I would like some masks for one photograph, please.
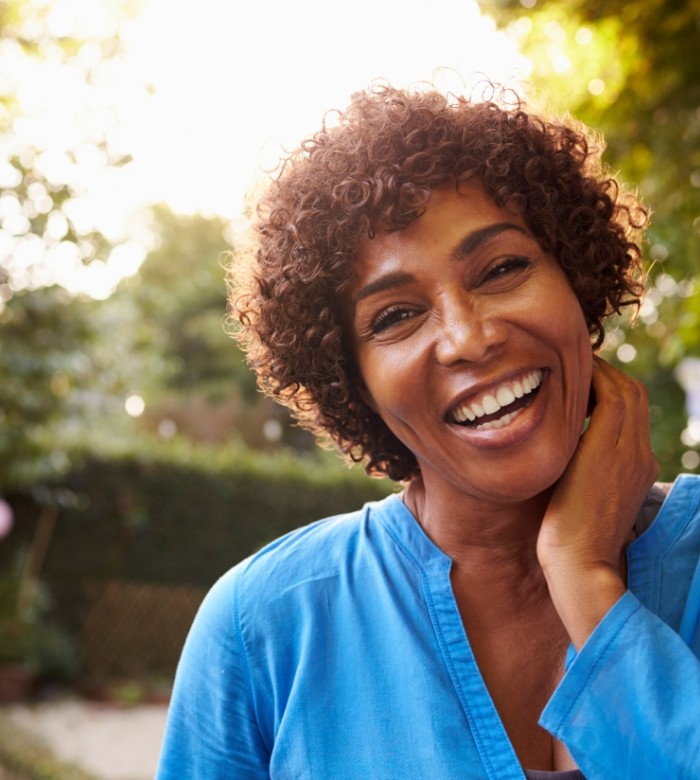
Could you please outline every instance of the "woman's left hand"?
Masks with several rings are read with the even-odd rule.
[[[540,529],[537,546],[538,558],[546,577],[553,602],[575,646],[579,649],[607,612],[626,590],[620,570],[620,560],[639,510],[658,473],[658,465],[651,448],[649,433],[648,395],[643,385],[600,359],[594,358],[592,388],[596,402],[589,423],[568,466],[556,485]]]

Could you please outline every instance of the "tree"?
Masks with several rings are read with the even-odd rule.
[[[290,429],[288,413],[257,392],[254,375],[247,365],[243,354],[226,331],[227,293],[224,270],[234,248],[227,238],[227,226],[224,220],[196,215],[177,215],[161,204],[154,208],[154,229],[158,236],[157,245],[148,254],[136,275],[123,281],[118,291],[105,304],[107,309],[120,308],[134,335],[132,363],[140,362],[142,369],[131,374],[140,376],[139,390],[147,401],[142,424],[148,429],[168,436],[177,432],[194,440],[203,439],[223,443],[238,437],[254,448],[288,444],[305,450],[311,447],[309,435],[299,429]]]
[[[114,142],[108,110],[99,114],[99,122],[88,121],[84,114],[107,67],[118,62],[119,42],[115,25],[104,25],[98,34],[84,27],[82,17],[71,14],[70,3],[53,4],[29,0],[0,1],[0,69],[4,75],[0,87],[0,359],[0,491],[19,484],[27,485],[49,478],[68,465],[67,434],[82,418],[86,426],[102,389],[118,384],[117,373],[106,367],[108,348],[99,340],[104,327],[95,302],[84,299],[77,291],[102,275],[115,244],[94,223],[89,214],[86,168],[106,170],[126,163],[129,159]],[[46,118],[42,101],[31,97],[31,86],[37,87],[59,117],[63,107],[74,123],[70,133],[58,122],[51,123],[49,132],[38,132]],[[97,294],[107,295],[111,290],[103,285]],[[110,349],[116,341],[110,332]],[[63,94],[59,87],[71,87]]]
[[[29,0],[6,0],[0,3],[0,68],[5,75],[0,86],[0,298],[5,301],[18,290],[39,288],[56,283],[72,288],[97,278],[115,245],[96,225],[90,206],[88,186],[96,171],[110,171],[129,162],[129,157],[119,146],[114,108],[100,96],[110,68],[118,67],[120,46],[115,19],[104,19],[99,33],[81,29],[80,17],[70,15],[71,3],[50,4]],[[102,288],[98,293],[104,298],[111,290]]]
[[[8,486],[29,485],[50,477],[67,466],[66,449],[56,445],[61,439],[55,426],[69,426],[80,405],[89,402],[79,388],[85,385],[94,366],[88,353],[96,335],[91,323],[92,301],[74,301],[67,307],[67,293],[58,286],[30,292],[22,291],[13,296],[0,313],[0,329],[3,345],[0,351],[0,491]],[[51,444],[46,440],[52,429]],[[56,339],[56,333],[60,333],[60,343]]]
[[[135,306],[140,345],[156,349],[167,365],[162,376],[162,389],[186,393],[195,391],[204,394],[212,400],[220,400],[230,396],[232,382],[238,385],[248,400],[252,399],[255,389],[253,378],[234,342],[224,332],[227,294],[224,269],[233,247],[226,237],[226,224],[222,219],[193,215],[188,216],[175,214],[166,206],[160,205],[153,209],[157,245],[148,253],[136,276],[123,281],[118,296],[129,297]]]
[[[681,468],[695,470],[700,462],[695,450],[698,444],[685,427],[682,392],[674,379],[674,369],[684,357],[700,351],[700,90],[700,29],[696,4],[674,0],[650,0],[644,3],[628,3],[621,0],[556,0],[548,2],[505,0],[481,0],[481,7],[516,38],[533,65],[529,78],[536,94],[544,95],[556,112],[570,112],[591,127],[603,130],[607,143],[606,158],[629,184],[638,188],[653,212],[646,251],[651,266],[649,292],[634,327],[623,324],[609,334],[605,355],[618,360],[648,384],[651,396],[654,446],[665,477],[670,478]]]

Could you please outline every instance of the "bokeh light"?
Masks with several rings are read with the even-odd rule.
[[[124,406],[125,410],[130,417],[138,417],[142,415],[145,410],[145,400],[139,395],[134,394],[129,396],[126,400]]]

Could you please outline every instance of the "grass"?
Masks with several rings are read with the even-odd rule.
[[[99,780],[95,776],[74,765],[58,760],[45,745],[7,716],[0,714],[0,780]]]

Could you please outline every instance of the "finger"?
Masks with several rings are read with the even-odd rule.
[[[630,431],[646,433],[649,426],[649,404],[648,393],[644,384],[600,359],[596,358],[594,365],[592,387],[598,403],[602,402],[601,409],[606,412],[608,417],[612,416],[619,417],[619,422],[621,426],[627,423],[630,427]]]
[[[592,411],[587,432],[594,430],[597,436],[616,443],[623,422],[624,410],[624,399],[622,389],[609,370],[608,366],[594,362],[592,376],[592,389],[595,401]]]
[[[634,453],[634,464],[639,470],[640,475],[644,475],[650,487],[658,476],[659,467],[651,446],[649,400],[647,388],[644,384],[600,359],[596,359],[594,366],[594,392],[601,392],[604,396],[608,414],[604,421],[608,423],[610,415],[618,415],[618,424],[616,430],[616,445],[628,453]]]

